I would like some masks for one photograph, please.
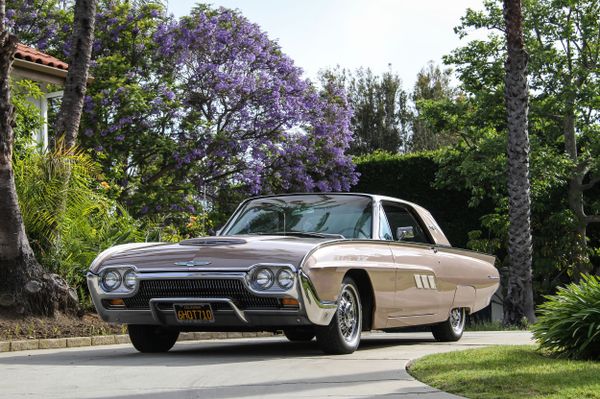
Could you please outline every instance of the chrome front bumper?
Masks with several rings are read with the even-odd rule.
[[[106,293],[101,288],[99,282],[99,275],[88,271],[87,282],[90,294],[98,313],[104,321],[128,324],[156,324],[191,328],[190,325],[180,323],[176,320],[173,309],[159,305],[177,302],[182,303],[218,303],[226,305],[230,308],[215,312],[215,322],[194,325],[195,329],[211,331],[216,331],[220,329],[233,330],[256,330],[262,327],[267,328],[308,325],[328,325],[336,312],[337,303],[320,301],[313,284],[308,277],[300,270],[295,271],[297,275],[296,282],[292,288],[284,293],[261,293],[249,288],[247,276],[250,270],[221,272],[215,271],[189,271],[145,272],[140,269],[137,277],[141,280],[207,279],[239,279],[252,294],[273,297],[291,297],[298,300],[300,306],[296,309],[259,309],[245,310],[239,309],[231,299],[224,297],[187,297],[152,298],[149,303],[149,309],[107,309],[102,302],[108,299],[132,297],[137,293],[137,289],[127,295]]]

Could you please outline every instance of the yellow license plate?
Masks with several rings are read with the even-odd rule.
[[[214,314],[212,308],[210,304],[173,304],[176,318],[179,322],[192,323],[209,323],[214,322]]]

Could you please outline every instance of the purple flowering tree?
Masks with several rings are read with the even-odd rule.
[[[42,51],[47,51],[55,53],[63,49],[72,29],[73,16],[73,12],[61,6],[62,0],[6,0],[6,20],[7,28],[22,42],[30,45]]]
[[[191,16],[161,27],[154,35],[162,57],[175,82],[174,89],[181,104],[179,121],[172,128],[179,145],[172,158],[149,182],[169,171],[193,170],[193,180],[197,187],[212,191],[224,182],[236,184],[253,194],[275,191],[348,190],[356,179],[351,161],[344,153],[351,139],[349,127],[350,111],[343,89],[330,82],[320,91],[309,81],[302,78],[302,72],[260,28],[237,13],[223,8],[216,10],[201,6],[194,10]]]
[[[166,16],[162,4],[157,1],[138,2],[112,1],[98,3],[91,73],[94,77],[85,100],[80,145],[89,148],[103,167],[106,177],[118,184],[111,186],[112,192],[136,214],[169,214],[196,211],[204,198],[216,199],[229,190],[241,195],[287,191],[347,191],[357,178],[351,159],[345,153],[351,140],[350,123],[351,112],[343,88],[330,80],[318,86],[302,77],[302,72],[260,28],[235,11],[199,6],[188,16],[179,20]],[[58,21],[55,28],[61,32],[66,31]],[[35,37],[28,40],[35,45]]]

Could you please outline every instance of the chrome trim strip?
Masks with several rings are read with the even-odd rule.
[[[240,320],[245,323],[249,323],[245,316],[244,312],[239,309],[233,302],[233,301],[227,298],[193,297],[195,298],[183,297],[180,298],[154,298],[149,301],[150,309],[154,318],[158,323],[165,324],[163,320],[161,319],[160,314],[165,312],[158,309],[156,305],[163,303],[225,303],[229,305]]]
[[[432,289],[437,289],[435,278],[435,276],[433,275],[428,275],[427,277],[429,281],[429,284]]]
[[[415,274],[414,277],[416,285],[418,289],[422,289],[424,288],[420,276],[421,275]]]

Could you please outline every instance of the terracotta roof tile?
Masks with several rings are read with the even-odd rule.
[[[52,67],[59,69],[68,70],[68,64],[54,57],[39,51],[33,48],[24,45],[19,43],[17,46],[15,57],[16,58],[40,64]]]

